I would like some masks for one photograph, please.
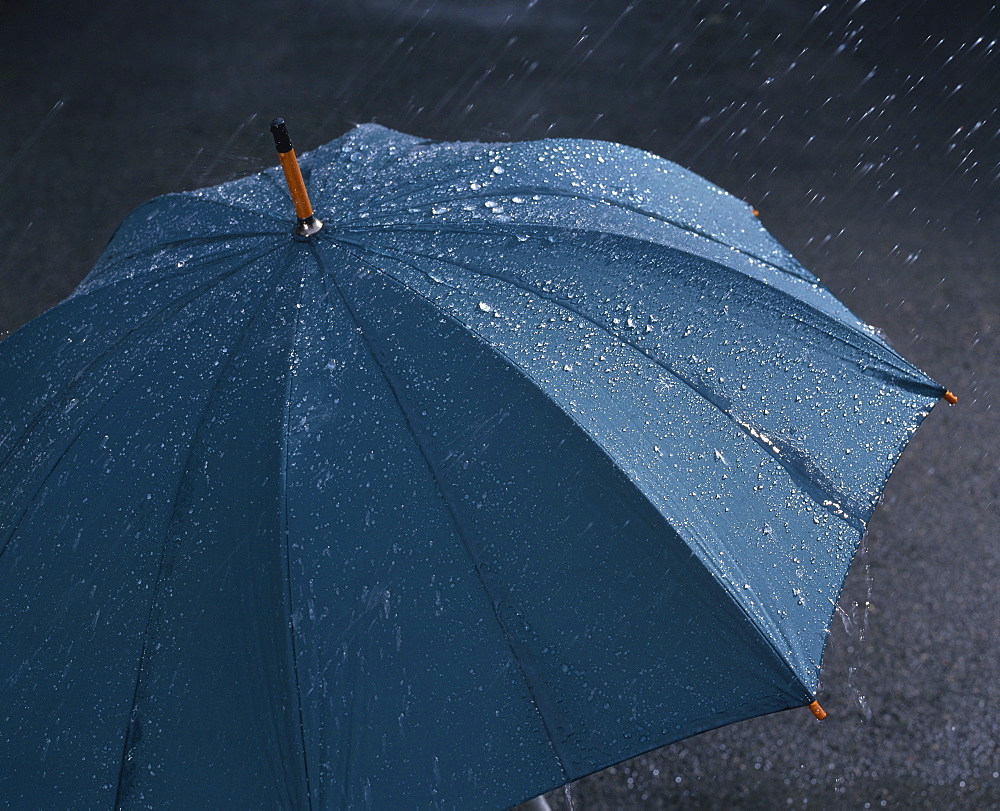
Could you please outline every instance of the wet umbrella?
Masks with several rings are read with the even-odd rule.
[[[639,753],[726,723],[814,702],[829,619],[866,522],[906,441],[943,391],[851,313],[762,228],[749,206],[672,163],[616,144],[560,140],[507,144],[437,143],[365,125],[303,157],[301,174],[282,126],[275,133],[297,208],[294,233],[285,188],[277,169],[212,188],[158,198],[129,216],[75,294],[0,344],[0,797],[31,807],[495,807],[510,804]]]

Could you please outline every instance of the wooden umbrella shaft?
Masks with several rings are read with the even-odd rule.
[[[296,233],[302,236],[310,236],[320,230],[322,222],[315,216],[296,155],[291,143],[284,120],[278,117],[271,123],[271,130],[284,174],[297,217]]]
[[[279,158],[294,206],[297,217],[301,220],[306,219],[314,214],[294,149],[279,154]]]

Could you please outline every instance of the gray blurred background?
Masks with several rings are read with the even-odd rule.
[[[548,795],[553,806],[578,808],[1000,808],[1000,726],[992,705],[1000,668],[997,408],[1000,224],[998,209],[1000,12],[992,3],[761,1],[666,3],[661,0],[339,0],[335,2],[48,2],[0,2],[0,337],[64,298],[86,273],[118,223],[135,206],[154,195],[228,180],[275,163],[267,124],[284,115],[300,153],[367,121],[441,140],[506,140],[554,136],[608,139],[643,148],[687,166],[757,207],[766,226],[864,320],[881,328],[900,352],[960,396],[959,406],[936,408],[915,437],[892,478],[846,586],[824,665],[821,700],[831,717],[818,724],[807,710],[787,712],[717,730],[634,759]]]

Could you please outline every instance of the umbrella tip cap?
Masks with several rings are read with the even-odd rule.
[[[818,702],[814,700],[814,701],[809,704],[809,708],[818,720],[824,720],[827,716],[826,711],[822,708]]]
[[[292,147],[284,118],[277,117],[271,123],[270,128],[275,144],[277,151],[280,153],[291,151]]]
[[[957,404],[958,398],[955,394],[948,390],[946,390],[943,395],[943,399],[949,404],[952,405]]]

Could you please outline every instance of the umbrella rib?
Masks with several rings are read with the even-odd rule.
[[[364,173],[366,177],[377,177],[382,175],[391,164],[400,162],[414,152],[421,151],[428,145],[438,143],[427,139],[419,139],[407,145],[405,149],[395,153],[389,153],[375,166],[365,167]],[[298,155],[303,171],[313,171],[313,164],[316,159],[314,150]],[[378,199],[387,200],[394,199],[401,195],[387,195]],[[277,170],[269,170],[262,173],[263,176],[270,178],[272,172]],[[358,205],[362,208],[367,201],[362,201]],[[280,189],[287,194],[283,183]],[[324,166],[321,162],[320,166],[321,170]]]
[[[269,182],[275,191],[284,199],[288,193],[287,183],[284,181],[283,174],[278,168],[273,166],[260,173],[259,177]],[[299,155],[300,160],[305,156]]]
[[[328,277],[332,281],[338,295],[350,315],[379,371],[428,470],[431,478],[476,574],[477,579],[489,603],[495,619],[502,633],[511,656],[524,683],[558,766],[565,781],[570,779],[565,760],[558,747],[552,730],[541,709],[539,698],[516,653],[511,634],[496,608],[496,602],[482,574],[480,566],[459,520],[457,512],[443,485],[439,472],[427,452],[413,424],[412,418],[385,367],[371,343],[357,313],[350,303],[338,280],[328,267],[321,251],[312,243],[311,246],[322,271],[322,277],[329,297]],[[337,244],[339,249],[366,265],[375,267],[351,251]],[[390,276],[393,280],[409,289],[406,285]]]
[[[281,533],[284,547],[286,570],[286,595],[288,603],[288,633],[290,644],[300,737],[302,748],[307,800],[309,808],[313,808],[312,793],[308,761],[302,694],[296,640],[292,586],[291,582],[292,574],[289,531],[288,478],[289,455],[288,450],[291,404],[291,392],[294,358],[298,344],[302,301],[305,285],[305,272],[303,272],[300,285],[299,300],[296,307],[292,342],[290,346],[288,364],[289,370],[286,375],[281,441],[280,510]]]
[[[200,258],[198,263],[189,265],[185,263],[182,270],[165,274],[161,276],[147,278],[144,274],[142,282],[146,287],[166,281],[176,280],[200,271],[212,263],[246,255],[246,247],[224,253],[211,254]],[[259,234],[237,234],[213,238],[203,238],[184,240],[177,240],[161,244],[154,250],[145,251],[127,256],[101,267],[101,271],[110,270],[130,260],[134,260],[144,255],[152,255],[162,248],[188,243],[199,245],[206,241],[228,241],[233,238],[250,238],[262,236]],[[118,284],[136,281],[137,277],[130,277],[107,280],[89,287],[87,277],[82,281],[80,287],[71,293],[70,298],[82,298]],[[271,246],[262,252],[260,256],[278,248]],[[144,270],[146,274],[155,269]],[[284,236],[277,233],[273,236]]]
[[[253,215],[262,217],[277,222],[286,222],[284,218],[272,214],[266,209],[262,208],[258,209],[235,205],[225,201],[203,196],[200,192],[211,191],[212,188],[196,191],[180,192],[173,194],[164,195],[160,198],[154,198],[150,203],[163,199],[163,197],[179,197],[198,202],[202,202]]]
[[[370,167],[366,167],[365,175],[368,177],[380,177],[391,164],[397,164],[410,155],[417,151],[422,151],[429,145],[433,145],[437,143],[428,139],[420,139],[408,144],[405,148],[398,152],[394,153],[387,153],[382,161],[376,166]],[[400,192],[399,194],[393,195],[387,195],[380,199],[394,199],[406,192]],[[304,163],[307,157],[311,157],[311,152],[302,158]],[[407,136],[412,137],[416,138],[416,136]]]
[[[788,275],[811,282],[812,274],[804,275],[780,266],[752,252],[733,245],[696,226],[686,224],[663,215],[622,202],[601,198],[596,198],[566,191],[527,186],[499,190],[495,193],[455,195],[418,204],[422,207],[430,207],[436,204],[450,203],[463,200],[485,200],[520,195],[536,195],[543,197],[561,198],[609,206],[677,228],[688,233],[693,234],[764,263]],[[538,224],[542,227],[571,231],[583,230],[569,226]],[[402,209],[390,209],[384,214],[402,213]],[[474,229],[467,233],[477,233]]]
[[[171,301],[169,305],[154,311],[133,327],[125,332],[110,345],[92,359],[74,375],[72,379],[48,398],[47,402],[51,402],[62,396],[94,366],[101,362],[115,351],[128,339],[138,333],[144,332],[153,321],[179,313],[197,298],[270,253],[276,252],[279,248],[271,247],[266,250],[203,284],[194,288],[179,298]],[[28,424],[10,451],[0,463],[0,467],[5,466],[14,452],[14,449],[37,424],[45,410],[43,406],[38,412],[38,416]]]
[[[438,307],[437,303],[374,263],[367,261],[361,256],[346,248],[340,248],[352,256],[361,263],[424,301],[447,319],[469,333],[489,351],[493,353],[518,374],[523,376],[534,385],[537,381],[513,359],[502,350],[494,345],[485,337],[473,328],[458,319],[452,314]],[[721,589],[736,606],[748,620],[755,633],[772,652],[781,665],[798,686],[802,689],[804,695],[812,696],[811,692],[780,651],[775,643],[742,601],[737,593],[727,585],[728,579],[723,577],[718,580]],[[626,482],[630,482],[637,493],[649,506],[651,510],[670,526],[669,521],[649,498],[643,490],[635,485],[628,473],[623,469],[614,455],[604,445],[599,439],[595,437],[569,412],[562,411],[580,431],[582,435],[589,439],[623,479]],[[710,571],[714,571],[715,563],[711,550],[704,549],[702,545],[694,538],[689,539],[681,536],[685,543],[693,542],[703,553],[698,557]],[[415,439],[428,467],[431,471],[436,483],[437,479],[434,469],[423,449],[410,422],[405,410],[401,404],[398,397],[396,397],[397,403],[402,411],[408,427]],[[384,368],[376,359],[381,371],[395,397],[395,390],[389,382]],[[769,623],[781,633],[781,624],[774,622],[773,617],[765,616]],[[451,511],[451,506],[442,489],[438,486],[439,491]],[[341,296],[353,318],[353,311],[346,303],[346,298],[341,291]],[[355,323],[362,335],[365,335],[356,318]],[[452,513],[453,521],[458,528],[457,520]],[[469,555],[475,566],[475,560],[470,551]],[[334,279],[334,283],[340,290],[335,277],[330,273]],[[489,592],[483,582],[483,587],[489,597]],[[369,352],[374,356],[374,352],[369,345]],[[692,548],[692,554],[697,555],[697,551]],[[320,262],[326,271],[325,263]],[[503,628],[502,621],[498,619]],[[555,751],[554,741],[552,747]],[[510,641],[508,636],[508,645]]]
[[[567,302],[509,277],[484,269],[468,267],[454,260],[413,254],[455,266],[473,273],[484,275],[554,303],[588,322],[609,336],[634,350],[664,370],[682,384],[697,394],[734,424],[738,429],[779,463],[810,498],[825,511],[839,518],[843,518],[842,512],[863,527],[865,521],[851,509],[846,509],[843,503],[849,500],[830,481],[818,482],[814,479],[820,475],[818,471],[811,473],[803,469],[792,459],[788,459],[760,438],[760,432],[741,421],[708,392],[697,386],[660,358],[651,354],[632,341],[616,333],[582,310]],[[352,241],[351,244],[372,254],[398,262],[422,273],[418,267],[397,256]],[[396,279],[383,269],[379,269],[386,275]],[[395,280],[415,292],[399,279]]]
[[[639,240],[646,244],[685,254],[709,263],[726,273],[736,275],[750,284],[781,297],[815,314],[825,323],[844,328],[849,334],[863,338],[866,344],[854,342],[843,335],[838,336],[828,332],[824,334],[876,360],[887,364],[902,376],[911,377],[912,366],[894,349],[881,342],[865,330],[850,323],[840,321],[809,302],[788,291],[710,258],[680,248]],[[486,271],[445,258],[422,254],[414,255],[455,265],[475,274],[491,275]],[[793,318],[804,326],[811,327],[801,318],[774,308],[773,312]],[[593,229],[571,229],[606,238],[609,234]],[[615,238],[627,240],[638,239],[627,235],[613,234]],[[552,297],[551,301],[569,307],[562,299]],[[543,226],[538,227],[564,231],[560,226]],[[810,280],[796,277],[807,284],[814,285]],[[494,275],[499,280],[506,280],[504,276]],[[872,351],[871,347],[877,348],[882,355]],[[758,306],[766,306],[757,300]],[[499,235],[510,236],[502,231]],[[777,271],[782,269],[772,265]]]
[[[901,373],[908,374],[910,366],[898,352],[882,343],[864,330],[846,322],[837,322],[829,315],[808,302],[787,291],[735,269],[713,259],[677,247],[664,245],[624,234],[611,234],[597,229],[544,224],[526,224],[526,228],[573,233],[585,233],[604,238],[610,236],[621,239],[633,240],[682,253],[709,262],[728,273],[733,273],[767,290],[772,291],[816,313],[825,320],[831,321],[847,328],[854,334],[862,337],[868,345],[873,345],[907,365],[903,366],[876,355],[864,346],[841,338],[842,343],[884,361]],[[441,228],[407,226],[407,227],[371,225],[352,227],[347,232],[389,231],[395,233],[441,233]],[[777,265],[722,242],[717,242],[722,246],[731,248],[776,270],[811,285],[816,284],[810,279],[795,275]],[[511,231],[496,229],[453,228],[452,233],[495,236],[509,238]],[[487,274],[477,268],[465,267],[471,272]],[[439,257],[427,257],[449,262]]]
[[[213,403],[223,376],[246,341],[250,329],[274,294],[280,281],[280,274],[276,274],[271,289],[262,297],[256,309],[241,330],[239,339],[216,374],[189,444],[184,463],[181,467],[169,516],[166,521],[156,576],[149,604],[149,612],[144,632],[126,730],[123,736],[123,746],[115,799],[115,809],[122,809],[128,790],[123,781],[127,771],[133,733],[133,718],[141,696],[142,675],[147,655],[147,648],[157,612],[157,603],[163,581],[164,568],[167,561],[170,535],[178,514],[183,481],[189,470],[201,429]]]
[[[252,263],[277,250],[273,248],[203,285],[190,291],[171,307],[166,307],[156,311],[134,327],[121,335],[118,339],[89,362],[67,383],[48,399],[22,431],[18,439],[12,443],[10,449],[0,463],[0,467],[6,466],[25,439],[44,418],[54,404],[82,380],[88,371],[110,356],[129,338],[144,331],[155,321],[159,321],[181,312],[200,296],[217,286]],[[92,419],[102,412],[100,408],[90,419],[84,422],[49,468],[32,497],[28,499],[0,543],[0,557],[5,553],[10,541],[16,533],[24,516],[37,497],[56,468],[75,443]],[[121,384],[126,385],[132,377]],[[142,370],[137,369],[135,375]]]

